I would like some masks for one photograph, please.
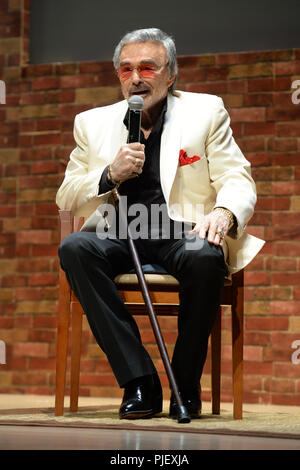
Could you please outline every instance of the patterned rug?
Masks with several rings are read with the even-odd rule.
[[[300,415],[282,412],[255,412],[245,411],[242,420],[234,420],[231,412],[221,410],[221,415],[214,415],[204,410],[202,417],[185,424],[180,424],[175,420],[169,419],[167,406],[160,415],[150,419],[128,420],[120,420],[118,416],[118,407],[113,405],[80,407],[78,413],[72,413],[66,410],[64,416],[56,417],[53,408],[46,408],[14,409],[0,410],[0,425],[47,426],[112,429],[110,428],[136,430],[167,431],[197,433],[238,435],[264,437],[275,437],[300,439]]]

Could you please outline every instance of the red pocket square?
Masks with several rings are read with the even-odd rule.
[[[192,157],[188,157],[186,151],[184,150],[180,150],[179,159],[179,165],[182,166],[190,164],[198,160],[200,160],[200,157],[196,155],[195,155]]]

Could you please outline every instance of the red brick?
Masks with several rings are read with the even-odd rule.
[[[296,271],[297,267],[297,262],[295,258],[274,257],[269,260],[268,260],[266,265],[267,269],[274,271]]]
[[[275,377],[297,378],[299,378],[299,365],[296,365],[291,363],[289,364],[280,363],[274,365],[274,373]]]
[[[49,146],[48,148],[43,148],[33,149],[35,148],[28,150],[29,149],[21,150],[20,156],[20,159],[24,161],[47,160],[51,159],[52,155],[52,150]]]
[[[34,174],[56,173],[58,172],[59,164],[58,162],[54,161],[43,161],[41,162],[36,162],[32,164],[31,169],[31,173]]]
[[[291,90],[291,78],[289,77],[275,77],[274,80],[274,90],[277,91],[282,91],[286,90],[290,92]]]
[[[41,300],[43,294],[41,289],[39,288],[31,288],[25,287],[27,288],[17,288],[15,291],[15,297],[17,301],[20,300]]]
[[[214,82],[210,82],[195,84],[190,84],[186,86],[187,91],[212,94],[217,94],[226,93],[228,89],[228,82],[224,81],[216,82],[218,81]]]
[[[274,330],[288,330],[289,324],[289,320],[286,318],[266,317],[268,318],[255,317],[251,317],[247,316],[245,320],[245,326],[247,330],[256,330],[260,331],[267,330],[265,331]]]
[[[42,145],[60,145],[62,141],[62,138],[61,133],[53,133],[49,134],[45,134],[35,135],[33,139],[34,146],[35,145],[37,146]]]
[[[250,122],[252,123],[246,123],[244,129],[244,136],[270,135],[274,135],[275,133],[275,123],[271,122],[265,123],[254,123]]]
[[[293,107],[279,108],[271,108],[267,109],[266,114],[266,120],[269,121],[292,121],[296,120],[296,121],[300,119],[300,106],[298,106],[298,107],[294,105]]]
[[[283,62],[275,63],[273,66],[274,74],[277,75],[288,75],[288,76],[300,74],[300,61],[293,61],[289,62]]]
[[[262,356],[263,348],[258,346],[249,346],[245,345],[244,348],[244,360],[247,361],[260,361],[262,360]]]
[[[272,95],[273,97],[274,108],[276,109],[276,107],[289,107],[293,106],[291,90],[287,90],[289,91],[273,93]]]
[[[40,93],[34,92],[36,93],[22,93],[20,97],[20,105],[38,105],[45,104],[46,102],[46,97],[44,93]]]
[[[271,163],[271,157],[270,153],[264,152],[258,152],[254,153],[249,153],[247,154],[247,158],[250,162],[252,167],[255,166],[270,165]]]
[[[285,195],[291,195],[300,194],[300,181],[290,181],[288,182],[272,182],[272,194]]]
[[[25,342],[23,343],[15,342],[12,347],[13,349],[13,354],[18,357],[18,356],[37,357],[47,357],[48,353],[48,344],[40,343]]]
[[[281,166],[290,165],[298,165],[300,160],[300,152],[281,152],[283,153],[275,154],[272,156],[272,160],[274,165],[283,165]]]
[[[52,285],[57,284],[58,279],[56,274],[48,273],[36,273],[29,276],[29,285],[33,286]]]
[[[296,300],[300,300],[300,286],[295,286],[297,287],[293,287],[293,298]]]
[[[19,178],[19,186],[21,189],[25,189],[27,188],[31,189],[36,188],[44,188],[45,186],[45,182],[44,184],[43,178],[41,178],[30,176],[27,176]]]
[[[29,77],[43,77],[48,75],[52,75],[53,70],[53,66],[50,64],[40,64],[36,65],[29,65],[23,68],[23,76],[28,78]]]
[[[95,73],[97,74],[101,72],[114,72],[114,67],[111,61],[99,62],[94,62],[82,62],[78,64],[79,72],[83,74],[86,73]],[[183,57],[178,57],[178,62],[179,66],[183,65],[190,66],[198,66],[198,56],[185,56]]]
[[[54,358],[45,358],[41,357],[37,358],[31,357],[29,360],[29,369],[32,370],[40,370],[44,371],[55,370],[56,364],[56,359]]]
[[[300,134],[300,123],[277,123],[277,127],[276,125],[277,131],[277,136],[287,136],[298,137]]]
[[[273,103],[273,98],[271,94],[269,93],[248,93],[250,94],[245,94],[244,98],[244,102],[245,106],[271,106]]]
[[[81,75],[62,76],[61,79],[61,88],[74,88],[91,87],[95,86],[95,76],[91,74],[87,75],[79,74]]]
[[[58,222],[56,218],[42,217],[35,217],[32,222],[32,229],[57,229],[58,225]]]
[[[57,205],[53,202],[54,203],[44,203],[36,204],[36,214],[39,215],[54,215],[58,216],[58,209]]]
[[[83,386],[86,385],[98,386],[105,385],[114,386],[112,385],[117,385],[116,380],[113,375],[112,373],[110,374],[81,374],[80,381],[80,382]]]
[[[241,139],[236,139],[236,140],[242,151],[247,152],[265,151],[265,139],[262,137],[252,137],[254,136],[246,138],[244,137]]]
[[[32,329],[29,331],[28,340],[32,342],[50,343],[54,343],[56,335],[56,332],[53,330],[46,330],[44,329],[40,330],[36,329]]]
[[[37,78],[32,81],[32,89],[35,90],[46,90],[54,88],[57,88],[59,84],[59,82],[58,78],[51,76],[53,77],[45,77]]]
[[[45,245],[42,244],[40,245],[33,246],[32,252],[32,256],[36,256],[38,257],[42,256],[51,257],[56,257],[58,254],[58,246],[56,245],[47,244]]]
[[[272,274],[272,283],[275,285],[296,285],[300,283],[300,272],[296,272],[290,273],[292,272],[280,273],[276,273],[276,272]]]
[[[270,150],[282,152],[283,151],[290,151],[297,150],[298,146],[297,145],[297,139],[295,138],[283,137],[279,138],[275,137],[272,137],[268,139],[268,149]]]
[[[47,384],[47,376],[45,372],[41,372],[37,373],[33,372],[27,372],[26,374],[15,372],[13,372],[12,377],[12,383],[16,385],[40,385]]]
[[[294,382],[290,380],[275,379],[267,378],[269,379],[265,380],[264,385],[265,390],[272,392],[281,393],[294,393],[295,391],[295,386]]]
[[[259,196],[256,206],[256,210],[289,210],[291,203],[290,197],[281,197],[265,196],[261,196],[260,198]]]
[[[188,83],[202,81],[206,79],[206,70],[202,68],[201,69],[197,68],[199,69],[181,69],[179,72],[178,80],[181,84],[181,82]]]
[[[267,363],[262,363],[264,362],[259,363],[255,362],[252,362],[248,361],[250,362],[245,362],[244,367],[244,372],[246,376],[249,375],[255,375],[253,376],[259,375],[268,376],[272,375],[273,368],[273,364]]]
[[[273,78],[256,78],[252,79],[248,79],[248,88],[249,92],[255,92],[272,91],[274,88],[274,82]]]
[[[253,273],[251,272],[246,272],[245,275],[245,281],[247,285],[253,285],[270,284],[270,274],[262,272],[257,272]]]
[[[57,324],[57,318],[53,316],[45,315],[44,317],[41,313],[40,315],[34,317],[33,320],[33,326],[36,328],[56,328]]]
[[[275,254],[279,256],[285,255],[283,256],[300,256],[300,243],[298,242],[289,241],[287,242],[277,242],[276,247]]]
[[[299,406],[300,405],[300,401],[299,394],[298,395],[294,395],[285,393],[286,394],[273,394],[272,397],[272,404],[277,405],[297,406]]]
[[[265,108],[242,108],[240,109],[236,108],[230,110],[230,116],[233,122],[237,121],[240,122],[251,122],[264,121],[265,119]]]
[[[61,119],[54,118],[52,119],[41,119],[37,121],[37,131],[41,131],[60,130],[62,126],[62,124]]]
[[[276,314],[285,315],[295,315],[299,314],[300,302],[294,301],[273,301],[271,302],[270,303],[270,314],[273,314],[278,315]],[[300,278],[300,274],[298,274],[298,281]]]
[[[228,75],[228,68],[226,67],[207,67],[206,70],[207,75],[206,77],[207,81],[222,80],[226,80],[226,79]]]
[[[29,231],[21,231],[17,233],[17,243],[20,244],[48,244],[51,240],[51,232],[46,230],[31,230]]]
[[[26,276],[18,275],[14,274],[10,274],[8,275],[4,275],[2,278],[2,287],[6,287],[21,286],[26,286],[27,284],[27,280]]]
[[[15,217],[16,215],[16,207],[12,206],[8,206],[10,207],[0,207],[0,216],[3,217]]]
[[[299,213],[293,212],[282,212],[278,211],[278,212],[272,214],[272,224],[277,225],[281,225],[283,221],[286,226],[293,225],[299,226]]]

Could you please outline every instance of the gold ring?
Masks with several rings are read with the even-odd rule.
[[[219,230],[215,233],[221,238],[219,239],[224,239],[224,234],[223,230]]]
[[[139,168],[140,167],[142,166],[142,163],[140,159],[138,158],[136,158],[135,162],[135,166]]]

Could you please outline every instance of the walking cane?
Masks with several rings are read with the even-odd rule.
[[[127,217],[125,212],[122,207],[121,199],[116,187],[112,191],[114,199],[118,208],[121,223],[126,223],[129,248],[131,252],[134,263],[135,269],[142,292],[145,304],[147,308],[150,321],[161,356],[177,405],[177,419],[178,423],[186,423],[190,422],[190,417],[185,406],[183,404],[176,381],[162,336],[160,328],[153,307],[150,297],[148,288],[143,271],[141,262],[127,223]],[[143,99],[139,96],[133,96],[129,101],[129,109],[134,112],[130,117],[137,121],[131,126],[129,120],[129,143],[139,141],[139,132],[140,127],[141,111],[143,107]],[[138,136],[135,134],[138,126]]]

